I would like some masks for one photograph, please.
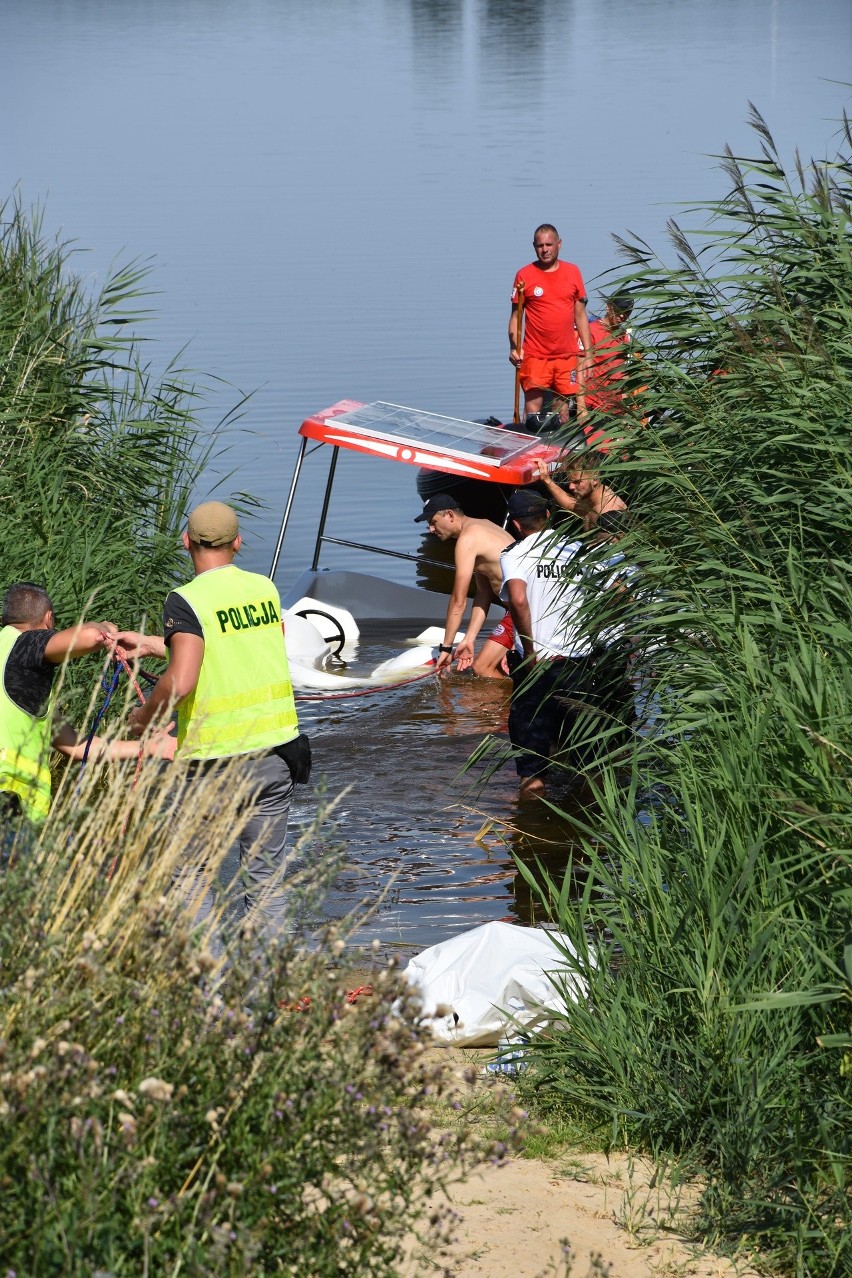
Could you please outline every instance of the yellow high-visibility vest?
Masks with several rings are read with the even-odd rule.
[[[201,626],[205,650],[198,682],[194,691],[178,703],[178,746],[175,758],[184,760],[221,758],[267,749],[293,739],[298,733],[298,722],[281,622],[281,606],[277,589],[269,578],[230,565],[204,572],[176,591],[192,608]]]
[[[20,799],[24,812],[36,824],[43,822],[49,810],[51,790],[49,756],[52,732],[51,717],[49,708],[42,717],[35,717],[18,707],[7,694],[5,687],[5,669],[12,648],[22,632],[14,626],[5,626],[0,631],[0,791],[16,794]]]

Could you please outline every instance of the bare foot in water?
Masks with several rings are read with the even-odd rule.
[[[541,777],[534,776],[530,777],[525,777],[521,779],[519,793],[519,797],[535,797],[543,794],[545,789],[545,783]]]

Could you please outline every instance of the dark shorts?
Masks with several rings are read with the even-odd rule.
[[[562,762],[575,769],[581,768],[602,752],[614,747],[625,740],[624,726],[633,718],[632,692],[626,673],[626,662],[619,654],[603,652],[577,658],[539,660],[531,672],[525,665],[512,671],[513,687],[509,718],[509,736],[515,751],[516,769],[520,777],[538,776],[546,771],[554,754],[559,754]]]

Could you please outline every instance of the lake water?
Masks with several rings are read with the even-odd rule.
[[[153,315],[145,330],[155,371],[185,347],[183,363],[209,377],[202,419],[210,430],[244,392],[252,392],[238,427],[229,431],[199,497],[245,491],[263,499],[265,512],[247,529],[246,566],[267,569],[303,417],[342,398],[382,399],[467,418],[510,413],[513,384],[505,333],[512,273],[531,257],[532,229],[545,220],[561,228],[563,256],[580,264],[594,303],[619,261],[611,235],[635,232],[666,255],[665,222],[672,216],[694,225],[687,208],[725,192],[715,159],[727,142],[739,156],[759,152],[746,120],[750,101],[763,113],[785,158],[827,154],[851,89],[852,3],[843,0],[416,0],[165,0],[4,0],[0,72],[0,192],[44,204],[46,229],[78,244],[77,269],[97,284],[115,259],[152,259]],[[331,789],[351,786],[338,817],[351,862],[331,905],[340,910],[397,875],[370,928],[388,944],[419,946],[493,917],[530,918],[529,898],[513,875],[509,848],[560,863],[571,829],[550,811],[517,809],[513,774],[507,769],[473,790],[457,774],[482,734],[505,726],[506,690],[459,679],[304,711]],[[417,554],[421,545],[413,469],[349,457],[343,460],[328,532]],[[310,558],[323,467],[307,472],[277,580],[285,588]],[[394,651],[400,635],[377,635],[365,655],[371,663]],[[393,580],[413,581],[414,567],[401,560],[380,561]],[[332,547],[324,563],[374,568]]]

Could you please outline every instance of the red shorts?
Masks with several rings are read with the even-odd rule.
[[[508,610],[489,637],[489,639],[510,650],[514,647],[515,630],[511,615]]]
[[[577,357],[572,356],[549,359],[525,356],[520,366],[520,383],[525,392],[535,389],[553,390],[562,395],[572,395],[578,392],[578,384],[576,379]]]
[[[622,415],[630,405],[630,400],[647,391],[648,386],[640,386],[625,393],[619,389],[600,389],[596,391],[591,390],[586,395],[585,399],[587,410],[592,411],[606,413],[610,415]]]

